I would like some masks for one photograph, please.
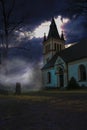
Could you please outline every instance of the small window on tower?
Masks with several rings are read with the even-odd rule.
[[[45,52],[47,52],[47,45],[45,48]]]
[[[54,50],[56,50],[56,42],[54,45]]]
[[[50,45],[49,43],[46,47],[46,53],[50,51]]]
[[[60,52],[61,50],[61,43],[60,45]]]
[[[59,44],[57,44],[57,51],[59,51]]]

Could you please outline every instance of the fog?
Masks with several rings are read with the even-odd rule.
[[[4,62],[0,65],[0,88],[2,88],[9,91],[14,92],[15,92],[16,83],[20,83],[21,84],[21,88],[22,92],[27,92],[33,90],[37,90],[41,89],[42,85],[41,70],[42,65],[42,61],[33,62],[27,61],[23,59],[19,58],[12,58]]]

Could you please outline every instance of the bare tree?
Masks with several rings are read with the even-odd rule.
[[[1,17],[0,19],[1,21],[1,27],[0,31],[1,45],[4,49],[4,53],[6,58],[8,54],[9,42],[9,38],[12,33],[17,29],[19,28],[19,27],[23,22],[23,18],[19,17],[21,18],[19,20],[12,18],[17,14],[13,14],[15,13],[14,10],[15,4],[15,0],[11,0],[9,5],[8,0],[0,0],[0,4],[1,14],[0,13]]]

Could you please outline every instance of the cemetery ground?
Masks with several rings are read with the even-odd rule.
[[[43,90],[45,91],[33,92],[29,92],[28,94],[14,95],[0,95],[0,130],[82,130],[87,129],[87,90],[83,90],[79,91],[80,90],[72,91],[67,91],[49,90]]]

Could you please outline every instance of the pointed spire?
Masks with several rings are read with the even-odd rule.
[[[62,30],[61,39],[62,40],[64,40],[65,41],[63,32]]]
[[[57,28],[54,18],[52,18],[52,19],[49,32],[48,35],[48,39],[51,38],[55,38],[60,39],[60,38]]]

